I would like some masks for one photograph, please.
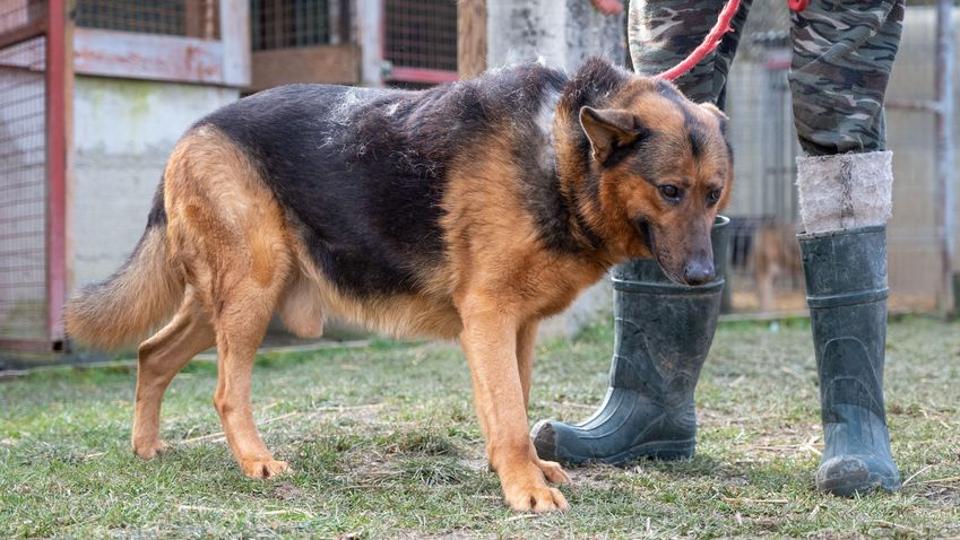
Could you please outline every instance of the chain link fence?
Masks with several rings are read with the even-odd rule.
[[[45,73],[46,39],[42,34],[7,46],[0,46],[0,341],[11,340],[21,341],[45,339],[47,335],[47,277],[46,226],[47,210]],[[47,7],[41,2],[15,2],[9,1],[0,2],[0,37],[26,30],[43,19]]]
[[[727,104],[735,153],[736,181],[729,210],[733,232],[730,266],[730,308],[734,311],[799,311],[805,308],[802,269],[795,234],[800,228],[795,180],[795,158],[800,153],[793,124],[791,100],[787,80],[790,58],[789,32],[791,15],[781,3],[754,3],[728,83]],[[887,106],[888,147],[894,152],[894,215],[888,227],[888,254],[891,309],[899,311],[934,311],[942,293],[938,244],[942,233],[938,214],[935,163],[935,134],[933,114]],[[889,102],[933,99],[935,75],[935,10],[930,7],[920,6],[907,9],[903,38],[887,96]]]
[[[265,0],[251,0],[250,8],[251,26],[251,42],[253,51],[349,43],[353,38],[353,25],[352,18],[354,2],[347,0],[303,0],[287,1]]]
[[[77,26],[109,30],[211,39],[219,39],[218,0],[153,0],[149,2],[134,0],[76,0],[75,9],[75,22]]]

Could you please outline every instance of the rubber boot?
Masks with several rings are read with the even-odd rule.
[[[821,394],[821,409],[825,446],[820,466],[816,474],[816,484],[820,490],[842,496],[850,496],[880,488],[891,492],[900,487],[900,475],[892,458],[883,402],[883,375],[885,336],[887,320],[887,290],[885,226],[872,226],[833,232],[798,236],[801,246]]]
[[[709,283],[695,288],[671,283],[654,260],[636,260],[617,267],[612,278],[614,293],[615,339],[609,389],[602,404],[588,420],[574,425],[553,421],[541,421],[531,430],[539,458],[569,463],[599,462],[620,465],[645,457],[664,459],[692,458],[696,443],[696,423],[694,391],[715,332],[723,289],[728,219],[720,216],[712,231],[716,278]]]

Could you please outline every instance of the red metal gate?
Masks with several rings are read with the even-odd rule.
[[[64,333],[61,314],[66,290],[65,221],[65,187],[67,144],[67,92],[70,69],[67,64],[66,13],[65,0],[0,0],[0,348],[41,351],[57,351],[63,349]]]

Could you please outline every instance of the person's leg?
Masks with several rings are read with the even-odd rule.
[[[900,487],[899,473],[891,455],[883,402],[883,372],[887,297],[885,227],[891,211],[892,172],[891,153],[885,150],[883,101],[892,64],[898,48],[904,0],[842,3],[814,0],[804,12],[793,14],[793,61],[790,79],[798,137],[807,156],[798,158],[798,183],[804,232],[800,238],[820,386],[825,448],[816,478],[818,489],[845,497],[879,488],[891,491]]]
[[[714,334],[724,279],[719,275],[712,283],[696,288],[670,283],[654,260],[635,260],[621,265],[613,271],[615,334],[615,350],[610,371],[610,387],[603,403],[587,421],[577,424],[541,420],[532,431],[539,458],[570,463],[593,461],[621,464],[643,457],[670,459],[691,457],[695,451],[696,431],[694,391]],[[712,0],[631,1],[629,8],[629,41],[634,71],[652,76],[678,64],[700,43],[716,22],[723,3]],[[735,31],[725,35],[718,49],[675,83],[692,100],[722,104],[726,78],[751,1],[745,0],[733,23]],[[718,269],[725,267],[720,260],[727,251],[721,241],[722,230],[714,233],[714,251]]]
[[[675,66],[699,45],[716,22],[724,3],[713,0],[689,0],[651,1],[630,1],[628,17],[628,38],[632,67],[637,73],[652,76]],[[708,55],[688,72],[674,81],[686,96],[696,102],[712,102],[723,108],[727,76],[733,60],[752,1],[743,0],[732,24],[733,31],[726,33],[715,51]]]

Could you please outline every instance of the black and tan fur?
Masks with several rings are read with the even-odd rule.
[[[261,442],[250,409],[250,381],[255,351],[274,312],[299,336],[318,336],[328,315],[342,317],[389,334],[460,338],[472,375],[476,406],[491,466],[500,476],[506,501],[513,509],[543,511],[567,508],[563,495],[546,482],[563,483],[568,477],[556,463],[539,460],[528,438],[527,408],[537,323],[562,309],[613,265],[631,257],[656,257],[668,275],[681,282],[700,283],[713,276],[708,230],[731,189],[731,158],[722,134],[724,119],[718,109],[688,102],[671,84],[628,74],[600,60],[590,60],[573,76],[533,64],[488,73],[481,78],[417,92],[303,85],[278,88],[243,99],[201,120],[178,143],[167,165],[146,232],[128,263],[105,283],[85,289],[67,305],[68,333],[77,341],[103,348],[119,347],[141,337],[173,314],[168,324],[140,345],[133,446],[139,456],[149,459],[165,448],[158,436],[161,398],[172,377],[198,352],[216,344],[220,363],[215,402],[232,452],[248,477],[268,477],[288,470]]]

